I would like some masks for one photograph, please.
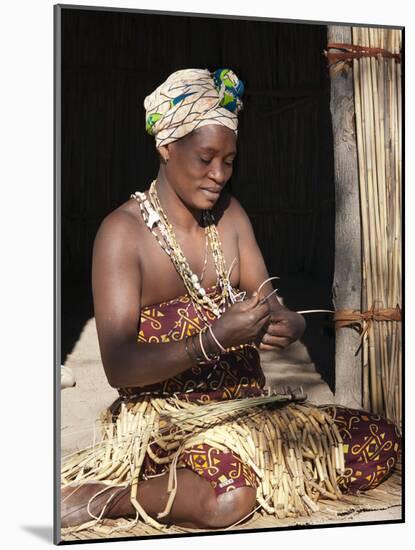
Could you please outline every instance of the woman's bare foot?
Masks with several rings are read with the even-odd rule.
[[[61,527],[76,526],[94,519],[88,512],[88,503],[91,497],[100,493],[97,497],[92,500],[89,507],[90,512],[96,516],[99,516],[105,504],[112,495],[112,497],[105,509],[104,517],[117,517],[130,515],[135,513],[130,502],[130,488],[118,487],[109,487],[105,484],[100,482],[90,482],[79,485],[72,485],[64,486],[61,490]]]
[[[228,526],[244,517],[252,511],[256,500],[256,490],[252,487],[240,487],[228,493],[224,493],[216,497],[214,489],[209,482],[193,471],[187,468],[180,468],[177,474],[177,492],[169,515],[158,519],[158,513],[164,510],[168,500],[168,475],[158,476],[148,480],[140,482],[138,488],[137,499],[148,515],[163,523],[172,523],[186,527],[208,529]],[[91,501],[90,512],[96,516],[100,516],[102,509],[110,496],[114,495],[106,507],[102,517],[109,518],[126,517],[130,516],[135,517],[136,511],[131,502],[130,495],[131,487],[111,487],[101,482],[84,482],[80,485],[74,484],[62,488],[61,527],[80,525],[94,519],[88,512],[87,506],[90,499],[102,491],[98,496]]]

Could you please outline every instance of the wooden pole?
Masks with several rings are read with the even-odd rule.
[[[334,151],[336,221],[335,226],[335,271],[333,281],[333,301],[335,309],[361,309],[361,248],[359,186],[354,116],[353,81],[352,71],[331,74],[331,100],[330,105],[332,120]],[[335,399],[336,403],[352,407],[362,407],[362,377],[361,354],[356,355],[360,342],[359,335],[351,329],[345,328],[336,331],[336,342],[335,365],[336,370]],[[328,43],[351,43],[351,27],[328,26]]]

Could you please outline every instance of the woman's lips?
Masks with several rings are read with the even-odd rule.
[[[201,191],[203,191],[207,197],[213,199],[217,199],[219,196],[221,192],[221,190],[215,190],[202,188]]]

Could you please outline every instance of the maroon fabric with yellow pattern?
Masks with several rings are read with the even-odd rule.
[[[343,448],[345,460],[345,473],[338,481],[341,490],[350,493],[374,488],[387,478],[396,464],[401,446],[401,436],[398,429],[394,423],[380,415],[369,413],[365,411],[331,405],[323,408],[335,420],[343,440]]]
[[[397,428],[394,423],[378,415],[371,414],[364,411],[332,405],[324,408],[333,418],[337,425],[344,442],[343,446],[345,461],[345,474],[337,479],[341,490],[346,493],[355,493],[376,487],[390,475],[397,461],[401,445],[401,437]],[[188,467],[211,483],[217,495],[237,488],[246,486],[256,488],[257,484],[256,476],[252,469],[241,461],[239,457],[231,452],[225,453],[207,444],[201,444],[185,450],[181,455],[178,466]],[[156,463],[147,455],[144,462],[144,479],[167,472],[167,467]],[[151,446],[153,452],[160,457],[167,456],[167,452],[161,449],[154,442]]]
[[[220,359],[217,363],[201,366],[195,366],[179,374],[160,383],[149,385],[144,387],[124,388],[119,389],[120,395],[149,394],[164,396],[175,394],[189,401],[198,401],[207,402],[211,400],[220,400],[261,395],[265,380],[257,350],[251,346],[247,346],[242,349],[221,355]],[[165,343],[181,340],[187,336],[198,333],[205,324],[198,316],[191,299],[187,294],[172,300],[143,308],[141,312],[139,330],[137,339],[139,343]],[[217,318],[208,309],[204,309],[205,316],[212,321]],[[213,297],[217,291],[213,286],[208,289],[208,295]]]
[[[344,443],[346,473],[338,482],[344,492],[354,492],[375,487],[389,475],[396,462],[400,446],[400,434],[393,423],[377,415],[333,405],[323,407],[334,419],[340,430]],[[243,349],[222,355],[215,365],[196,366],[158,384],[141,387],[118,389],[121,396],[141,395],[167,396],[174,394],[182,400],[206,402],[262,395],[265,380],[257,350],[250,345]],[[189,468],[210,482],[217,495],[243,486],[256,487],[257,482],[255,473],[232,452],[225,453],[205,443],[183,451],[177,466]],[[198,333],[203,326],[188,295],[184,295],[172,300],[142,309],[137,342],[162,343],[181,340],[188,335]],[[147,479],[167,472],[168,466],[156,462],[147,454],[143,462],[142,478]],[[166,457],[168,452],[155,443],[151,443],[151,450],[158,458]],[[205,315],[214,320],[210,312],[205,309]],[[211,287],[209,294],[214,295],[216,289]]]

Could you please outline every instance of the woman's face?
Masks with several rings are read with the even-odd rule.
[[[203,126],[195,130],[183,138],[163,147],[163,155],[169,159],[165,167],[167,179],[183,202],[192,208],[201,209],[211,209],[217,201],[224,186],[231,176],[233,168],[232,164],[236,154],[236,136],[233,131],[223,126],[214,124]]]

